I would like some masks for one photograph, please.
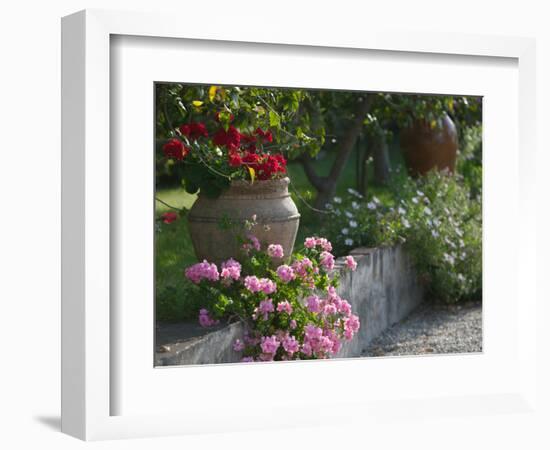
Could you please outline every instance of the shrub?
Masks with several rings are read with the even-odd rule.
[[[392,196],[383,202],[375,197],[365,199],[353,190],[344,198],[336,198],[330,205],[334,215],[323,232],[334,242],[336,254],[341,254],[351,247],[362,246],[374,247],[403,243],[412,257],[422,280],[426,282],[429,296],[434,299],[450,302],[481,297],[482,272],[481,193],[472,198],[470,188],[455,177],[433,171],[425,177],[415,180],[397,173],[392,180]]]
[[[255,236],[248,236],[243,242],[243,252],[239,260],[231,259],[222,263],[220,267],[206,260],[186,268],[185,275],[193,283],[198,295],[204,302],[199,314],[200,325],[207,327],[217,324],[222,319],[236,318],[244,324],[246,332],[243,341],[239,339],[234,342],[234,350],[242,353],[242,362],[305,359],[324,359],[339,352],[343,340],[351,340],[360,327],[359,318],[352,313],[351,305],[336,293],[338,278],[332,271],[334,267],[334,257],[331,253],[331,243],[322,238],[307,238],[302,251],[285,260],[281,245],[271,244],[263,249]],[[352,271],[357,265],[351,256],[346,259],[346,264]]]

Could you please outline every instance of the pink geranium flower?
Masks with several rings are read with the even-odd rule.
[[[355,271],[357,267],[357,263],[353,257],[354,256],[348,255],[345,259],[345,263],[348,268],[353,271]]]
[[[264,353],[273,354],[276,352],[280,345],[280,343],[277,339],[276,336],[263,336],[261,340],[261,342],[260,346],[262,350]]]
[[[282,265],[277,268],[276,272],[279,278],[285,283],[287,283],[295,279],[295,275],[294,271],[291,266],[286,265]]]
[[[268,246],[267,252],[270,257],[275,258],[283,258],[284,254],[283,247],[280,245],[276,244],[272,244]]]

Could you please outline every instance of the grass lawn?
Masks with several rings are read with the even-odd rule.
[[[188,266],[197,262],[189,235],[186,218],[182,217],[171,224],[165,224],[159,221],[156,234],[155,245],[156,307],[157,320],[166,321],[178,321],[196,318],[197,312],[200,307],[200,300],[187,295],[186,282],[182,271]],[[305,205],[301,197],[310,204],[314,203],[315,191],[308,181],[301,165],[296,163],[291,163],[288,167],[288,172],[292,183],[291,188],[291,193],[301,215],[300,226],[297,239],[301,241],[308,235],[316,234],[320,227],[320,222],[317,216]],[[187,193],[181,188],[162,188],[157,190],[156,197],[166,203],[177,208],[190,208],[197,197]],[[352,154],[337,187],[337,195],[345,195],[348,188],[356,188],[355,154]],[[334,155],[328,155],[324,158],[316,161],[317,169],[320,175],[327,175],[333,162]],[[172,209],[157,200],[156,205],[157,217]],[[401,163],[399,152],[394,149],[390,152],[393,167]],[[385,189],[369,186],[369,191],[382,198],[385,196]],[[368,179],[372,179],[371,172]],[[298,190],[299,196],[295,195]]]

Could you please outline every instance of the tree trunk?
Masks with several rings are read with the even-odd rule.
[[[358,192],[367,197],[368,179],[368,158],[371,156],[372,152],[371,146],[370,146],[362,140],[360,141],[364,144],[360,148],[358,162],[358,167],[360,170],[360,175],[357,180],[357,188]]]
[[[374,163],[374,180],[377,185],[386,185],[389,180],[390,166],[388,147],[384,134],[380,133],[374,136],[372,142],[372,152]]]
[[[313,186],[317,189],[318,193],[314,206],[320,210],[326,209],[326,204],[331,201],[335,193],[338,181],[353,149],[356,141],[363,128],[363,123],[365,116],[369,110],[373,99],[372,94],[367,94],[362,101],[358,103],[352,123],[343,138],[338,149],[336,158],[331,168],[329,175],[325,177],[321,177],[317,175],[313,166],[313,162],[309,156],[302,157],[300,160],[304,168],[306,175]]]

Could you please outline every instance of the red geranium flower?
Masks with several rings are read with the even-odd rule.
[[[273,136],[271,131],[269,130],[268,130],[264,132],[261,128],[257,128],[255,132],[256,135],[262,138],[264,142],[271,143],[273,140]]]
[[[164,144],[162,149],[164,154],[167,158],[172,158],[178,160],[183,160],[189,152],[189,150],[180,140],[176,138],[172,138]]]
[[[181,125],[179,129],[181,133],[191,139],[195,140],[201,137],[208,137],[208,132],[204,123],[200,122],[196,123],[192,123],[186,124]]]
[[[253,167],[257,165],[260,159],[260,155],[257,154],[252,152],[246,152],[242,160],[244,164],[248,165]]]
[[[213,139],[213,143],[219,146],[226,146],[230,150],[237,150],[240,144],[241,135],[237,129],[233,126],[230,126],[228,130],[226,131],[222,128],[217,131]]]
[[[237,167],[241,166],[243,162],[241,157],[237,151],[233,151],[229,153],[228,157],[229,161],[229,165],[232,167]]]
[[[163,214],[160,216],[165,224],[170,224],[178,219],[178,215],[174,212],[167,212]]]

